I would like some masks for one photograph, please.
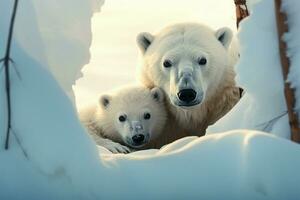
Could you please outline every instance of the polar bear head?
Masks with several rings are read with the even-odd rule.
[[[140,78],[144,85],[150,88],[156,86],[161,87],[167,95],[170,101],[174,106],[178,106],[186,109],[190,107],[199,105],[214,94],[222,82],[223,76],[229,65],[228,50],[232,37],[232,31],[228,28],[224,28],[214,31],[208,27],[200,24],[186,23],[169,26],[156,35],[144,32],[137,35],[137,42],[143,56],[143,65],[141,69]]]
[[[101,95],[99,100],[100,108],[99,116],[98,120],[104,135],[108,138],[134,148],[141,148],[159,135],[164,127],[166,119],[166,112],[164,106],[164,95],[161,89],[157,88],[150,89],[138,86],[125,86],[109,94],[105,94]]]

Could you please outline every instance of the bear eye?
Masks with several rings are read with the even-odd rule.
[[[202,57],[198,59],[198,64],[201,65],[205,65],[207,63],[207,59],[204,57]]]
[[[122,122],[126,121],[127,116],[125,115],[120,115],[119,117],[119,121]]]
[[[166,68],[168,68],[172,66],[172,62],[170,60],[166,59],[163,63],[163,66]]]
[[[150,113],[145,113],[144,115],[144,119],[147,120],[151,118],[151,117]]]

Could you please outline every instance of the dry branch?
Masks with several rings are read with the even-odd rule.
[[[249,14],[248,9],[246,4],[246,0],[234,0],[234,2],[236,6],[236,22],[237,28],[239,27],[239,23],[245,18],[250,15]]]
[[[284,84],[284,91],[288,113],[289,121],[291,132],[291,140],[300,143],[300,132],[299,121],[297,115],[297,114],[294,109],[295,105],[295,97],[294,90],[291,86],[289,82],[287,82],[287,79],[289,71],[290,62],[288,58],[286,53],[287,51],[287,46],[286,44],[282,39],[283,34],[288,31],[288,26],[286,22],[287,21],[287,17],[285,13],[281,12],[281,0],[275,0],[275,9],[277,25],[278,35],[279,49],[282,69]]]
[[[5,143],[5,149],[7,150],[9,146],[9,139],[11,128],[11,105],[10,86],[10,62],[13,62],[11,58],[10,57],[10,52],[12,37],[14,25],[15,18],[17,9],[18,1],[19,0],[15,0],[13,9],[10,22],[10,25],[9,29],[7,42],[5,55],[3,59],[0,60],[0,62],[3,62],[4,64],[5,78],[5,89],[6,93],[7,109],[7,125]]]

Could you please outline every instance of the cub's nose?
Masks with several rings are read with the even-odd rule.
[[[141,145],[144,141],[145,140],[145,136],[142,134],[137,134],[132,137],[132,141],[133,141],[135,145]]]
[[[197,94],[195,90],[191,89],[182,89],[184,90],[180,90],[177,95],[180,100],[186,103],[189,103],[195,100]]]

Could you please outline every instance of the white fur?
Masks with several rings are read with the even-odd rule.
[[[203,136],[207,126],[213,123],[230,110],[236,103],[239,99],[239,90],[235,85],[234,78],[235,74],[233,68],[231,57],[229,55],[229,49],[232,38],[232,32],[227,28],[222,28],[215,31],[204,25],[189,23],[171,25],[155,35],[148,33],[142,33],[138,35],[137,42],[143,56],[143,63],[140,69],[139,78],[144,86],[149,88],[156,87],[161,87],[166,94],[166,103],[169,113],[167,125],[161,138],[157,140],[155,146],[160,147],[165,144],[185,136],[192,135]],[[197,100],[202,103],[189,107],[185,107],[179,106],[177,94],[182,86],[181,80],[182,74],[192,75],[185,85],[187,87],[192,87],[197,93]],[[164,60],[171,60],[173,65],[169,68],[165,68],[163,65]],[[197,61],[203,57],[207,58],[207,62],[204,66],[199,65]]]
[[[131,137],[132,129],[130,126],[131,124],[138,123],[143,126],[143,130],[150,133],[150,142],[158,137],[165,125],[166,119],[166,113],[164,103],[164,96],[162,91],[157,88],[150,89],[140,86],[125,86],[109,93],[100,96],[98,105],[93,105],[80,111],[80,118],[98,145],[103,146],[115,153],[116,152],[126,153],[130,151],[127,146],[131,147],[126,141],[126,137]],[[126,115],[128,119],[124,122],[119,122],[119,116]],[[151,118],[147,120],[144,119],[144,113],[151,113]],[[146,145],[140,148],[146,148],[147,144]]]

